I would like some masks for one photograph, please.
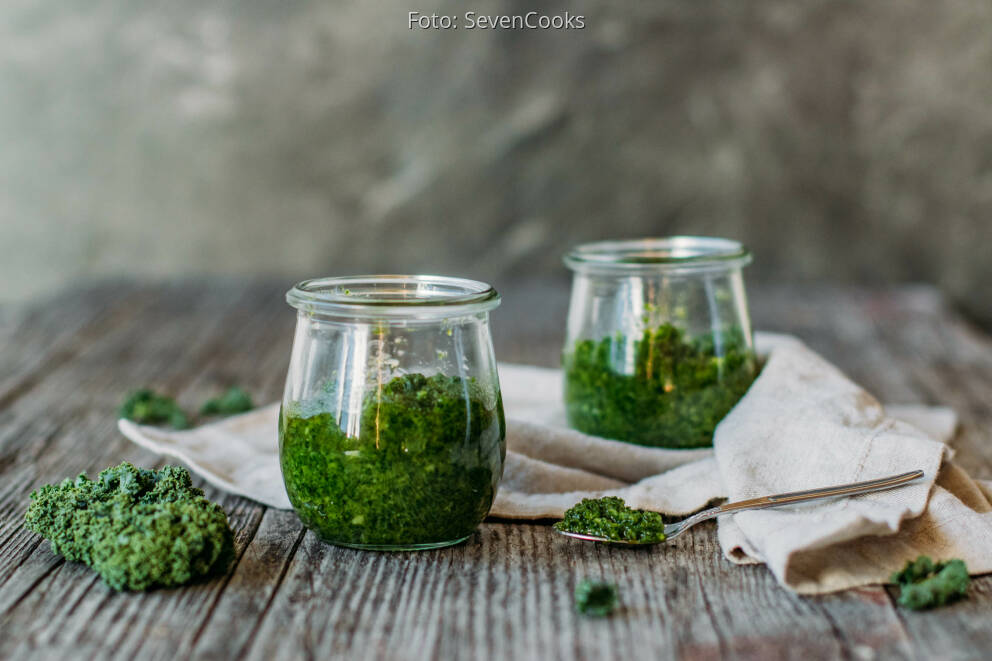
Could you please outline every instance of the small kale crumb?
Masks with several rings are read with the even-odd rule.
[[[119,416],[140,424],[158,424],[167,423],[176,429],[184,429],[189,427],[189,420],[185,412],[181,409],[173,398],[157,394],[152,389],[144,388],[129,393],[119,409]]]
[[[616,585],[604,582],[585,579],[578,584],[575,590],[575,596],[576,608],[579,613],[592,616],[606,616],[612,613],[619,602],[619,593]]]
[[[564,519],[553,525],[558,530],[602,537],[611,540],[644,543],[662,542],[665,538],[664,529],[665,525],[661,515],[656,512],[632,509],[620,497],[605,497],[597,499],[585,499],[565,512]]]
[[[229,415],[248,411],[253,408],[253,404],[250,394],[240,387],[233,386],[220,396],[209,400],[202,405],[200,412],[201,415]]]
[[[173,398],[159,394],[148,388],[142,388],[129,393],[119,409],[119,416],[140,424],[168,424],[177,429],[187,429],[190,425],[190,419]],[[242,388],[235,386],[230,388],[221,395],[204,403],[200,410],[200,414],[205,416],[220,415],[230,415],[251,410],[254,406],[250,395]]]
[[[968,571],[964,561],[957,559],[935,563],[929,557],[921,555],[914,561],[908,561],[903,570],[892,575],[890,580],[900,586],[899,604],[907,609],[920,610],[942,606],[965,597],[970,580]]]
[[[125,462],[101,472],[95,481],[83,474],[56,484],[46,485],[31,493],[31,503],[25,515],[25,526],[50,540],[53,552],[64,556],[68,561],[85,563],[97,572],[110,587],[116,590],[140,590],[181,585],[202,577],[224,572],[233,556],[233,537],[223,508],[204,497],[202,490],[193,487],[187,469],[169,465],[158,471],[139,468]]]

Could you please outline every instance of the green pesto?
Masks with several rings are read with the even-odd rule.
[[[612,613],[619,603],[619,592],[616,585],[604,582],[587,580],[580,581],[575,590],[575,598],[576,610],[580,613],[593,616],[606,616]]]
[[[374,547],[409,547],[458,541],[470,535],[487,514],[494,499],[505,456],[505,425],[498,395],[487,395],[475,381],[444,375],[405,374],[366,394],[357,436],[347,436],[334,416],[318,403],[293,404],[282,411],[280,425],[280,461],[288,496],[304,524],[328,541],[341,544]]]
[[[712,435],[716,426],[748,389],[756,374],[756,359],[739,330],[719,334],[717,343],[713,334],[688,340],[681,329],[669,324],[645,331],[637,340],[620,335],[599,340],[581,340],[563,355],[567,420],[573,428],[589,434],[643,445],[673,448],[692,448],[712,445]],[[631,342],[632,368],[621,373],[616,366],[623,363]]]
[[[144,388],[133,391],[127,395],[119,410],[119,416],[140,424],[158,424],[167,423],[177,429],[184,429],[189,427],[189,419],[173,398],[157,394],[152,389]]]
[[[934,563],[929,557],[920,555],[915,561],[908,561],[903,570],[892,575],[891,581],[901,586],[898,604],[908,609],[919,610],[939,607],[965,597],[970,581],[968,570],[964,562],[958,558],[944,562]]]
[[[663,518],[659,513],[642,510],[631,509],[620,497],[605,497],[597,499],[585,499],[565,512],[563,520],[554,524],[555,528],[562,531],[596,536],[616,541],[626,541],[642,543],[660,542],[665,539]]]
[[[226,570],[233,555],[233,538],[224,510],[204,497],[202,490],[192,487],[189,473],[182,467],[167,466],[157,471],[138,468],[125,462],[101,472],[96,480],[90,480],[83,474],[58,484],[46,485],[31,494],[31,503],[25,515],[26,526],[50,540],[53,552],[63,555],[69,561],[85,563],[95,570],[111,588],[118,590],[142,590],[158,586],[175,586]]]
[[[243,389],[237,386],[232,386],[221,395],[206,401],[202,406],[199,413],[206,416],[217,415],[230,415],[248,411],[253,408],[253,404],[250,394]]]

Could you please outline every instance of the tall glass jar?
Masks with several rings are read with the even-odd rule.
[[[570,426],[586,433],[643,445],[673,448],[693,448],[711,445],[714,428],[751,385],[756,372],[751,328],[741,269],[751,261],[751,255],[739,242],[719,238],[678,236],[669,238],[598,242],[578,246],[563,258],[574,275],[563,360],[565,405]]]
[[[303,281],[287,293],[287,301],[298,310],[297,325],[279,423],[281,469],[289,499],[305,525],[325,540],[339,545],[378,550],[408,550],[434,548],[462,542],[475,530],[492,506],[505,459],[505,428],[500,391],[489,326],[489,312],[500,304],[499,294],[488,284],[450,277],[376,275]]]

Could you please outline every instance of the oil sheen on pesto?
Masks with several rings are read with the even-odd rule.
[[[644,331],[639,337],[619,335],[596,340],[579,340],[564,355],[566,412],[570,426],[586,433],[643,445],[674,448],[693,448],[711,445],[714,428],[745,393],[756,375],[756,361],[741,332],[735,329],[715,335],[709,334],[690,339],[675,325],[664,324]],[[629,362],[630,368],[618,368]]]
[[[357,434],[345,434],[334,415],[319,402],[293,403],[283,409],[280,425],[280,453],[282,470],[289,499],[305,524],[327,541],[364,546],[416,546],[458,540],[470,535],[490,510],[501,474],[505,451],[503,411],[497,395],[486,392],[476,381],[443,375],[406,374],[369,390],[364,399]]]

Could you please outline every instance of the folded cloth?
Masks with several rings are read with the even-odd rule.
[[[779,509],[739,513],[719,519],[719,542],[726,557],[736,563],[764,562],[783,586],[806,595],[883,582],[908,559],[924,553],[939,558],[961,557],[975,574],[992,570],[992,483],[973,480],[951,461],[947,443],[957,424],[955,413],[945,408],[907,406],[886,408],[794,337],[760,333],[755,340],[766,364],[748,392],[716,429],[713,449],[677,450],[644,447],[587,435],[565,426],[560,370],[503,364],[499,367],[507,422],[507,461],[492,516],[511,519],[558,518],[581,498],[619,495],[632,506],[682,516],[721,498],[739,499],[871,479],[917,469],[926,472],[921,482],[894,490]],[[277,508],[290,508],[279,470],[277,440],[278,404],[189,430],[173,431],[118,421],[121,432],[140,446],[181,460],[213,486]]]

